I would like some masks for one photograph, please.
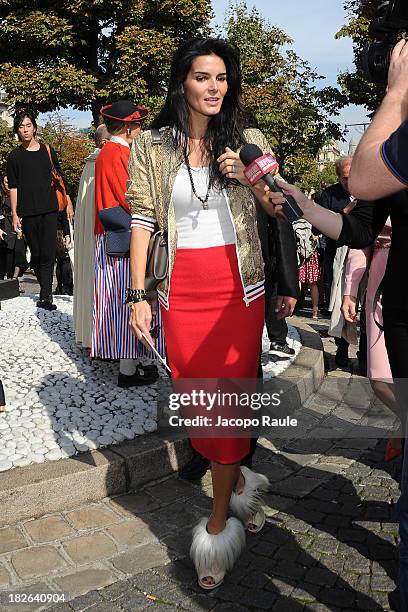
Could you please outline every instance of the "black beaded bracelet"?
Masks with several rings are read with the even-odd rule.
[[[144,289],[133,289],[127,288],[125,294],[125,303],[127,304],[134,303],[147,300],[148,294]]]
[[[135,304],[141,302],[145,301],[148,299],[146,298],[134,298],[132,301],[128,302],[126,302],[127,305],[131,310]]]

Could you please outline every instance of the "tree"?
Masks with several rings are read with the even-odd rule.
[[[353,40],[353,46],[355,69],[354,71],[345,71],[339,75],[339,82],[350,103],[364,106],[372,114],[378,107],[385,93],[386,83],[382,84],[375,84],[370,82],[367,78],[364,71],[362,58],[365,45],[373,39],[369,31],[369,26],[377,14],[377,10],[379,5],[378,0],[366,0],[364,3],[359,0],[346,0],[344,5],[348,15],[348,23],[336,34],[336,38],[349,37]]]
[[[57,112],[49,115],[45,126],[40,135],[41,141],[45,144],[50,144],[55,150],[59,159],[62,169],[71,189],[71,194],[73,200],[76,196],[80,179],[85,163],[86,158],[94,148],[93,142],[87,137],[76,130],[63,115]]]
[[[82,110],[91,109],[96,124],[99,118],[99,110],[103,103],[121,98],[127,98],[156,107],[163,94],[171,56],[179,42],[196,35],[208,26],[212,14],[210,0],[111,0],[107,2],[91,0],[33,0],[28,4],[19,0],[0,0],[0,84],[6,91],[10,101],[16,108],[29,107],[38,112],[48,112],[69,106]]]
[[[5,173],[6,169],[7,156],[11,150],[17,146],[17,143],[12,130],[9,127],[6,121],[0,119],[0,174]]]
[[[292,42],[288,35],[280,29],[267,23],[256,9],[249,10],[244,2],[240,2],[230,8],[226,22],[227,37],[241,50],[243,78],[243,98],[245,107],[255,114],[263,131],[274,149],[282,168],[285,177],[309,188],[305,183],[313,176],[317,176],[318,170],[315,160],[318,151],[328,138],[341,139],[340,126],[331,119],[347,101],[337,88],[327,87],[318,90],[317,83],[322,77],[312,70],[306,61],[302,60],[291,48],[284,52],[283,48]]]
[[[324,188],[333,184],[338,181],[338,175],[337,177],[335,162],[328,162],[320,171],[320,187]]]

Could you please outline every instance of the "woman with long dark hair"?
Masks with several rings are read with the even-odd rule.
[[[144,290],[146,257],[150,233],[157,224],[168,237],[169,269],[167,278],[158,285],[158,295],[162,310],[169,364],[176,389],[188,387],[188,379],[201,379],[206,389],[229,388],[231,381],[238,379],[254,380],[257,375],[264,315],[264,267],[256,224],[255,200],[249,188],[240,184],[243,177],[236,164],[220,170],[219,158],[227,152],[234,152],[248,142],[256,144],[266,153],[272,151],[260,130],[243,128],[243,113],[240,102],[241,82],[239,59],[236,49],[221,39],[199,38],[184,43],[174,55],[166,103],[152,127],[160,130],[160,147],[151,131],[146,131],[132,147],[127,198],[133,213],[131,253],[132,285],[127,297],[132,308],[131,327],[138,338],[143,340],[143,333],[150,342],[151,309]],[[239,555],[245,542],[244,526],[252,532],[258,532],[266,520],[260,504],[260,492],[268,487],[268,478],[239,465],[250,449],[249,435],[227,429],[223,438],[215,437],[210,425],[199,434],[189,431],[194,449],[211,461],[214,502],[211,516],[201,520],[194,531],[191,553],[202,589],[212,589],[219,585]],[[236,516],[227,519],[229,505]],[[200,407],[199,414],[215,415]]]

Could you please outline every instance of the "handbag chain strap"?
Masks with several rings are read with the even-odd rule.
[[[164,208],[162,186],[162,150],[160,145],[162,145],[162,138],[159,129],[151,129],[152,144],[154,147],[155,151],[156,167],[158,171],[158,179],[157,184],[159,199],[159,218],[161,229],[161,233],[163,237],[164,231]]]

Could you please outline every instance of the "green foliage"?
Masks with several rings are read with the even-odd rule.
[[[94,148],[93,142],[87,137],[78,133],[76,129],[67,120],[64,116],[57,112],[48,116],[46,124],[40,135],[41,141],[45,144],[50,144],[55,150],[59,159],[62,169],[71,189],[71,196],[74,201],[76,196],[80,179],[85,163],[86,158]]]
[[[320,180],[322,188],[326,187],[338,182],[338,177],[336,171],[335,162],[330,162],[324,166],[324,167],[320,172]]]
[[[5,172],[6,168],[7,157],[10,151],[17,146],[17,142],[11,129],[8,125],[4,120],[0,119],[0,174],[3,174]]]
[[[318,181],[318,168],[315,159],[320,148],[328,138],[341,139],[340,126],[329,117],[338,114],[340,108],[345,105],[346,99],[336,88],[330,87],[318,88],[317,83],[322,77],[312,70],[306,61],[302,60],[292,49],[284,50],[292,41],[283,30],[269,24],[256,9],[249,10],[244,2],[240,2],[230,7],[226,23],[226,28],[228,39],[240,49],[242,58],[244,106],[255,114],[262,129],[274,149],[285,177],[309,189]]]
[[[80,110],[91,109],[96,123],[98,119],[100,107],[108,101],[120,98],[129,98],[144,105],[152,98],[157,101],[163,97],[171,57],[179,42],[206,30],[212,15],[210,0],[111,0],[107,2],[100,0],[32,0],[29,5],[21,0],[0,0],[0,85],[6,90],[10,101],[16,108],[29,107],[38,112],[48,112],[70,106]]]

